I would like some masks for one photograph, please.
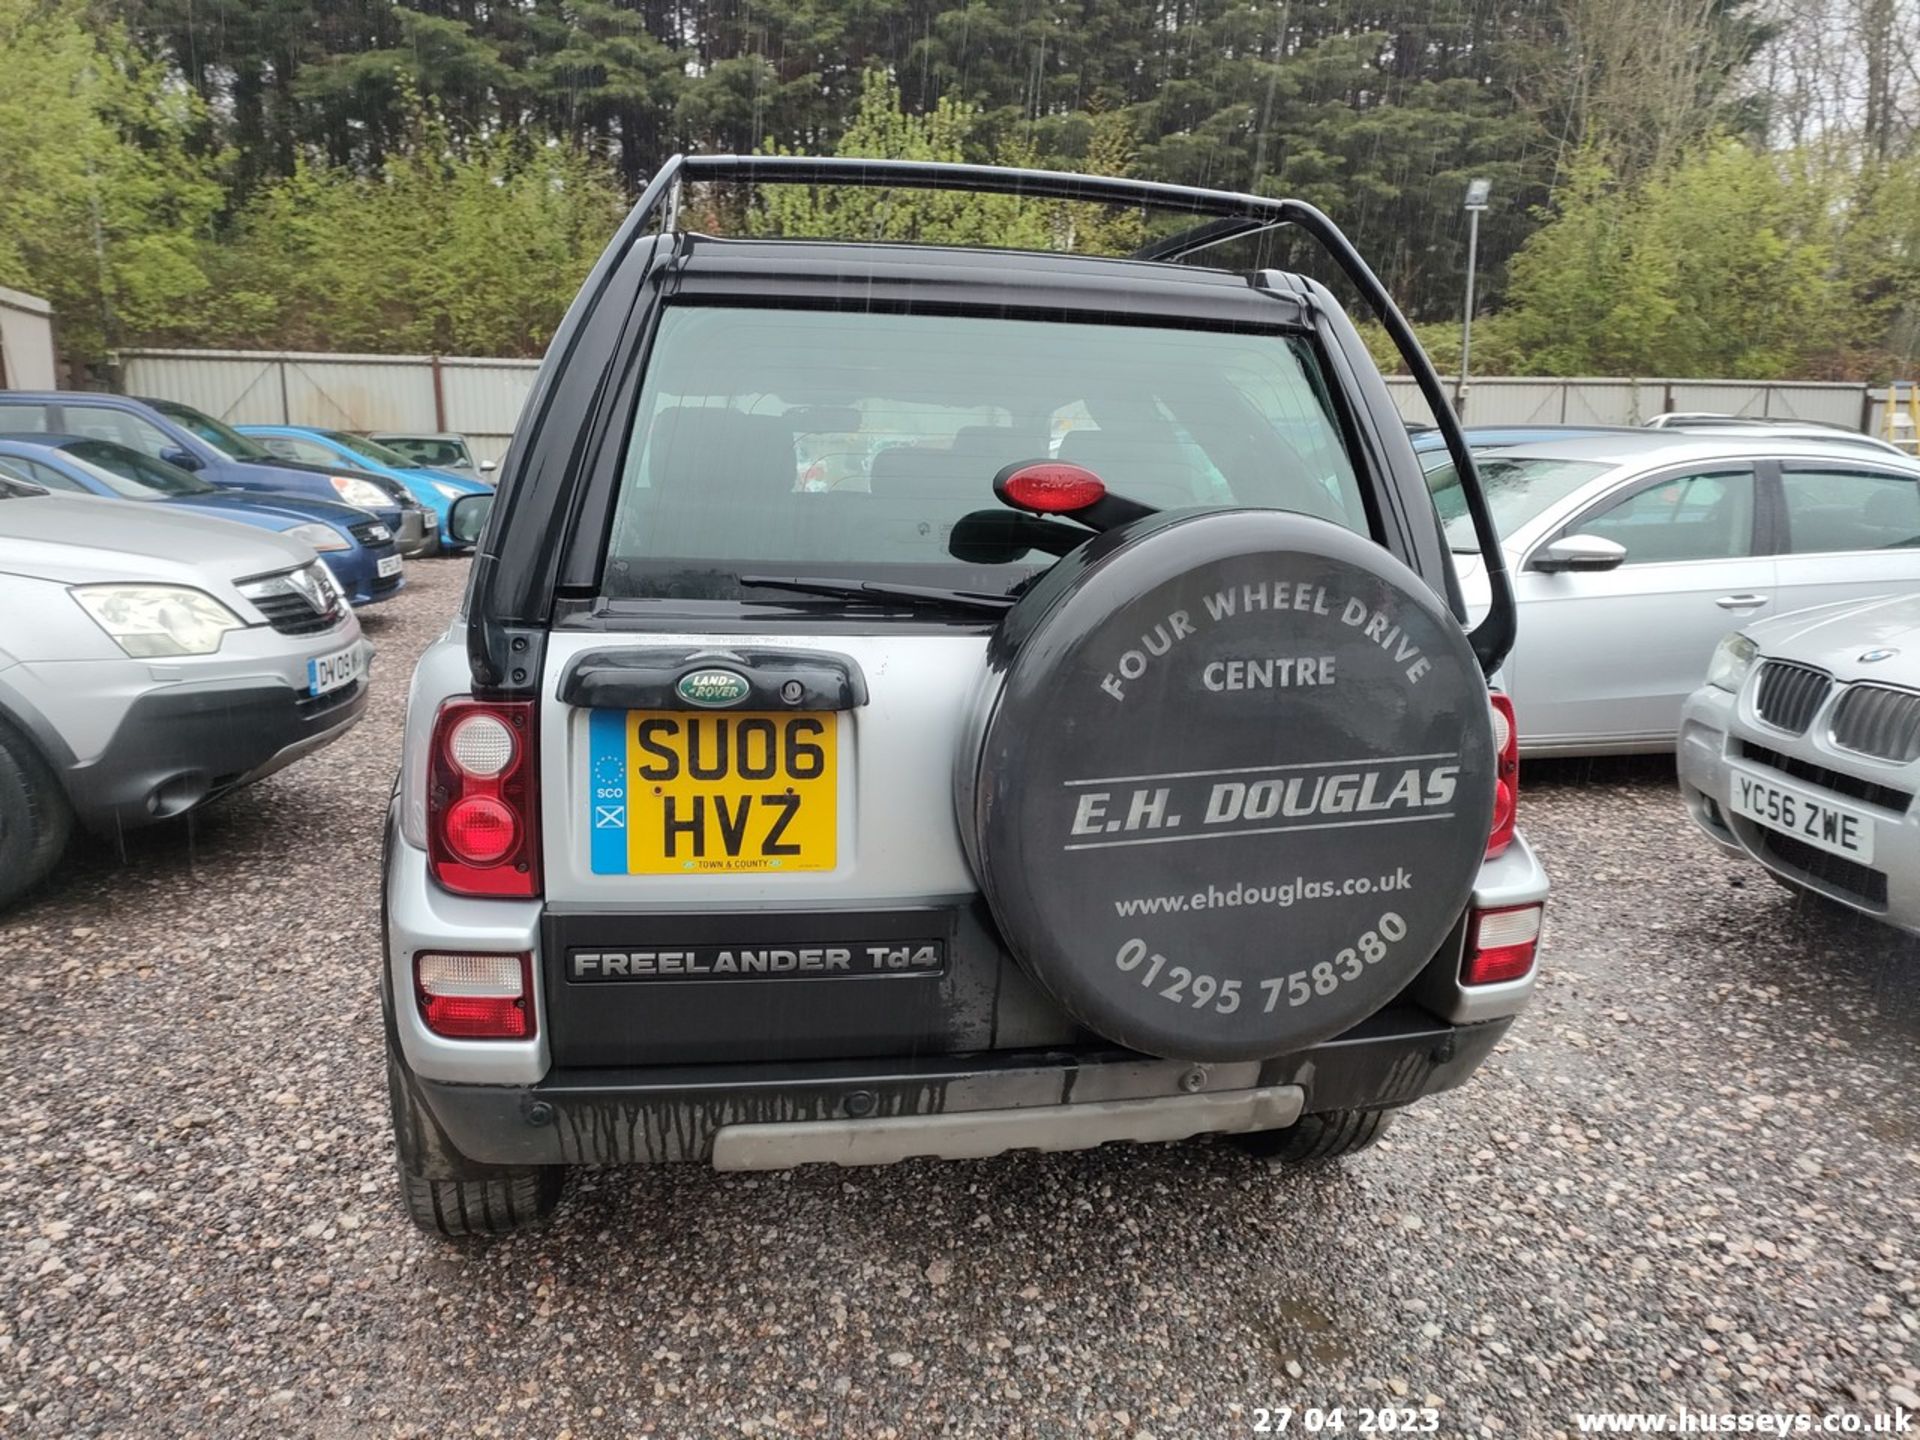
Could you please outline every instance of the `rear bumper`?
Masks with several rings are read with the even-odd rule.
[[[916,1157],[973,1158],[1015,1149],[1078,1149],[1114,1140],[1156,1141],[1284,1127],[1304,1113],[1334,1109],[1395,1107],[1463,1083],[1484,1060],[1512,1020],[1460,1027],[1445,1024],[1411,1006],[1394,1006],[1333,1041],[1281,1060],[1221,1065],[1160,1061],[1119,1050],[1011,1051],[944,1057],[556,1072],[534,1086],[486,1086],[423,1080],[400,1062],[398,1076],[436,1132],[403,1140],[425,1173],[448,1179],[474,1164],[609,1164],[697,1162],[724,1168],[785,1168],[804,1163],[871,1164]]]
[[[527,953],[539,978],[553,936],[543,903],[450,896],[428,880],[423,853],[406,842],[390,814],[384,898],[387,953],[383,974],[394,1079],[412,1103],[395,1107],[408,1168],[434,1178],[457,1178],[477,1165],[702,1162],[730,1168],[773,1168],[813,1162],[865,1165],[918,1156],[979,1156],[1011,1149],[1072,1149],[1117,1139],[1164,1140],[1196,1134],[1280,1128],[1308,1112],[1396,1107],[1462,1084],[1491,1052],[1531,993],[1533,978],[1468,991],[1457,983],[1465,916],[1422,976],[1397,1001],[1333,1040],[1274,1060],[1218,1064],[1161,1060],[1107,1045],[1066,1022],[1046,1026],[1045,1002],[1016,1003],[1019,973],[999,974],[988,1040],[865,1051],[871,1058],[797,1058],[763,1062],[736,1048],[702,1041],[694,1061],[609,1065],[555,1056],[553,976],[534,986],[535,1035],[524,1041],[451,1041],[427,1031],[411,998],[413,955],[422,950]],[[1523,839],[1483,869],[1472,903],[1492,907],[1544,900],[1548,881]],[[743,1037],[765,1032],[743,994],[730,1011]],[[801,1005],[808,981],[792,981],[785,1004]]]

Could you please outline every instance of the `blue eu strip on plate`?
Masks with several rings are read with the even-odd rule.
[[[596,709],[590,712],[589,727],[591,782],[589,788],[590,867],[595,874],[628,874],[627,798],[626,785],[627,761],[627,713],[619,710]]]

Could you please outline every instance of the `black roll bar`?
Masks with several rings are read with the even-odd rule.
[[[1289,226],[1305,232],[1345,275],[1379,319],[1431,409],[1459,477],[1486,570],[1491,602],[1488,613],[1467,637],[1484,672],[1491,677],[1511,649],[1517,628],[1514,594],[1498,536],[1465,439],[1439,377],[1404,317],[1358,251],[1327,215],[1305,202],[1118,177],[928,161],[772,155],[673,156],[656,173],[588,282],[590,290],[658,212],[667,231],[677,227],[683,185],[693,183],[827,185],[1003,194],[1035,199],[1153,207],[1205,217],[1210,222],[1144,247],[1134,259],[1168,261],[1238,236]],[[583,311],[577,302],[554,337],[553,353],[563,353]],[[484,604],[475,603],[476,620],[485,614]]]

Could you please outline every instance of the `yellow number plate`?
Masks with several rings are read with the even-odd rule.
[[[666,874],[829,870],[837,863],[837,713],[594,712],[590,717],[592,870],[604,874]]]

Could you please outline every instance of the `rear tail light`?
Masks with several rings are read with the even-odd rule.
[[[1488,985],[1521,979],[1534,968],[1543,911],[1542,904],[1534,904],[1473,912],[1461,967],[1461,983],[1467,986]]]
[[[1516,829],[1519,777],[1519,758],[1517,728],[1512,702],[1505,693],[1491,692],[1490,698],[1496,753],[1495,789],[1492,823],[1485,853],[1487,859],[1503,854],[1512,841]]]
[[[426,1027],[436,1035],[458,1039],[527,1039],[536,1032],[531,995],[531,960],[527,954],[484,954],[421,952],[415,956],[415,996]]]
[[[429,860],[434,879],[446,890],[465,895],[529,898],[540,894],[536,757],[533,701],[494,702],[460,699],[443,703],[435,719],[430,750],[427,803]]]

